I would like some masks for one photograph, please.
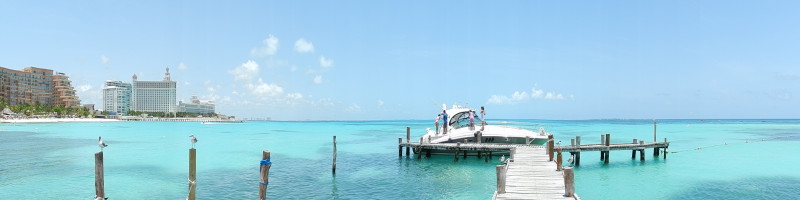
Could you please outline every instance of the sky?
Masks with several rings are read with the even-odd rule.
[[[800,1],[668,1],[664,2],[612,1],[567,2],[563,1],[151,1],[88,1],[21,1],[3,2],[0,11],[0,66],[16,70],[31,66],[51,69],[68,74],[83,104],[95,104],[102,110],[102,88],[106,80],[130,81],[135,73],[142,80],[161,80],[168,66],[173,80],[178,82],[178,100],[187,101],[192,95],[215,101],[217,111],[240,119],[255,118],[278,120],[380,120],[433,119],[444,104],[486,108],[488,119],[595,119],[800,118]]]

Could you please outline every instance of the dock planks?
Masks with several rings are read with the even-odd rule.
[[[521,146],[516,149],[514,157],[514,162],[509,162],[507,166],[506,175],[505,194],[495,194],[494,199],[576,199],[573,197],[565,197],[564,194],[565,185],[562,171],[556,171],[556,162],[550,162],[545,148],[538,146]]]

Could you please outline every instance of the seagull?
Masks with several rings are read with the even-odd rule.
[[[571,155],[567,162],[569,163],[573,163],[573,161],[574,155]]]
[[[560,148],[561,141],[558,141],[557,143],[557,147],[558,145]]]
[[[500,159],[499,157],[499,161],[501,162],[504,162],[506,159],[503,154]]]
[[[101,149],[101,153],[103,150],[103,148],[109,146],[103,142],[101,138],[102,137],[98,137],[98,145]]]
[[[196,137],[192,134],[190,136],[190,140],[192,144],[192,148],[194,148],[195,143],[197,143],[197,141]]]

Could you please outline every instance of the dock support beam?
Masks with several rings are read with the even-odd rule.
[[[569,197],[573,197],[575,192],[574,181],[574,169],[571,167],[568,167],[564,168],[564,173],[565,191],[565,195],[563,196]]]
[[[105,197],[104,188],[104,178],[103,157],[103,151],[95,153],[95,180],[96,198],[98,197],[102,199],[106,198]]]
[[[580,164],[580,156],[581,152],[579,151],[578,150],[575,154],[574,166],[579,166]],[[580,142],[581,137],[580,136],[576,136],[575,141],[576,141],[576,145],[579,146],[581,145],[581,140]]]
[[[562,169],[563,163],[562,156],[562,152],[561,148],[558,148],[557,151],[557,158],[556,162],[557,166],[557,171],[561,171]]]
[[[601,134],[601,143],[600,141],[601,146],[605,146],[605,135],[603,134]],[[600,151],[600,160],[603,161],[605,160],[605,154],[606,152],[604,151]]]
[[[196,149],[192,148],[190,149],[189,150],[189,175],[188,179],[189,189],[189,193],[187,199],[188,200],[195,200],[196,196]]]
[[[497,183],[497,194],[504,194],[505,192],[505,185],[506,179],[505,174],[505,165],[496,165]]]
[[[402,154],[403,150],[402,152],[403,147],[400,145],[402,142],[402,137],[399,137],[398,140],[398,147],[399,151],[398,156],[401,157],[402,157]]]
[[[264,150],[261,162],[260,169],[260,174],[259,195],[259,199],[261,200],[265,200],[266,198],[267,187],[269,182],[268,183],[268,178],[269,170],[271,167],[270,155],[270,151],[268,150]]]
[[[460,149],[460,144],[462,143],[458,142],[460,143],[457,143],[456,151],[454,155],[454,162],[458,162],[458,157]]]
[[[552,135],[548,135],[547,151],[549,156],[549,161],[553,161],[554,156],[553,152],[554,154],[554,136]]]
[[[408,143],[410,143],[410,127],[406,127],[407,132],[406,137],[407,140],[405,141]],[[407,146],[406,149],[406,155],[407,157],[410,156],[410,147]]]
[[[635,159],[636,157],[636,151],[638,151],[634,149],[633,151],[632,149],[632,155],[631,159]],[[638,142],[638,140],[637,139],[633,139],[633,144],[637,144]]]
[[[645,160],[645,149],[641,149],[640,152],[640,161],[644,162]]]
[[[334,134],[333,139],[333,152],[332,169],[332,174],[335,175],[336,171],[336,164],[337,152],[336,141],[336,137]]]

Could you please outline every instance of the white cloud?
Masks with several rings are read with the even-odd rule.
[[[321,84],[323,81],[323,77],[321,75],[317,75],[313,80],[314,83],[317,84]]]
[[[491,95],[487,102],[490,104],[514,104],[522,102],[536,99],[557,100],[564,100],[565,96],[560,93],[550,92],[546,92],[543,90],[535,88],[532,88],[530,94],[526,91],[515,91],[512,95],[508,96],[504,95]],[[574,95],[570,95],[570,98],[574,99]]]
[[[107,64],[108,63],[110,59],[106,56],[105,55],[101,55],[101,59],[100,57],[102,63],[105,64]]]
[[[303,99],[303,95],[300,93],[288,93],[286,97],[290,99],[299,100],[299,99]]]
[[[377,101],[377,106],[380,107],[382,107],[384,105],[384,101],[380,100]]]
[[[314,47],[312,43],[302,38],[299,38],[295,43],[295,45],[294,50],[301,53],[309,53],[314,52]]]
[[[350,112],[360,112],[362,110],[360,106],[357,104],[353,104],[351,105],[345,109],[345,111]]]
[[[320,66],[325,67],[323,68],[327,68],[333,66],[334,62],[333,60],[325,58],[324,56],[320,56]]]
[[[187,70],[189,67],[185,64],[181,62],[178,66],[178,69],[182,71]]]
[[[77,91],[81,92],[85,92],[91,90],[93,88],[90,84],[87,84],[79,86],[79,90]]]
[[[189,86],[190,84],[190,82],[186,81],[183,82],[185,86]]]
[[[256,56],[268,56],[273,55],[277,52],[279,45],[279,39],[270,34],[266,39],[262,41],[262,46],[254,48],[251,51],[251,55]]]
[[[228,73],[230,73],[234,76],[234,80],[252,80],[257,77],[259,70],[259,66],[256,62],[252,60],[248,60],[247,62],[242,64],[238,67],[237,67]]]
[[[262,79],[259,79],[257,84],[250,83],[246,85],[247,88],[253,95],[261,97],[273,97],[279,95],[283,93],[283,88],[277,85],[273,84],[264,83]]]

